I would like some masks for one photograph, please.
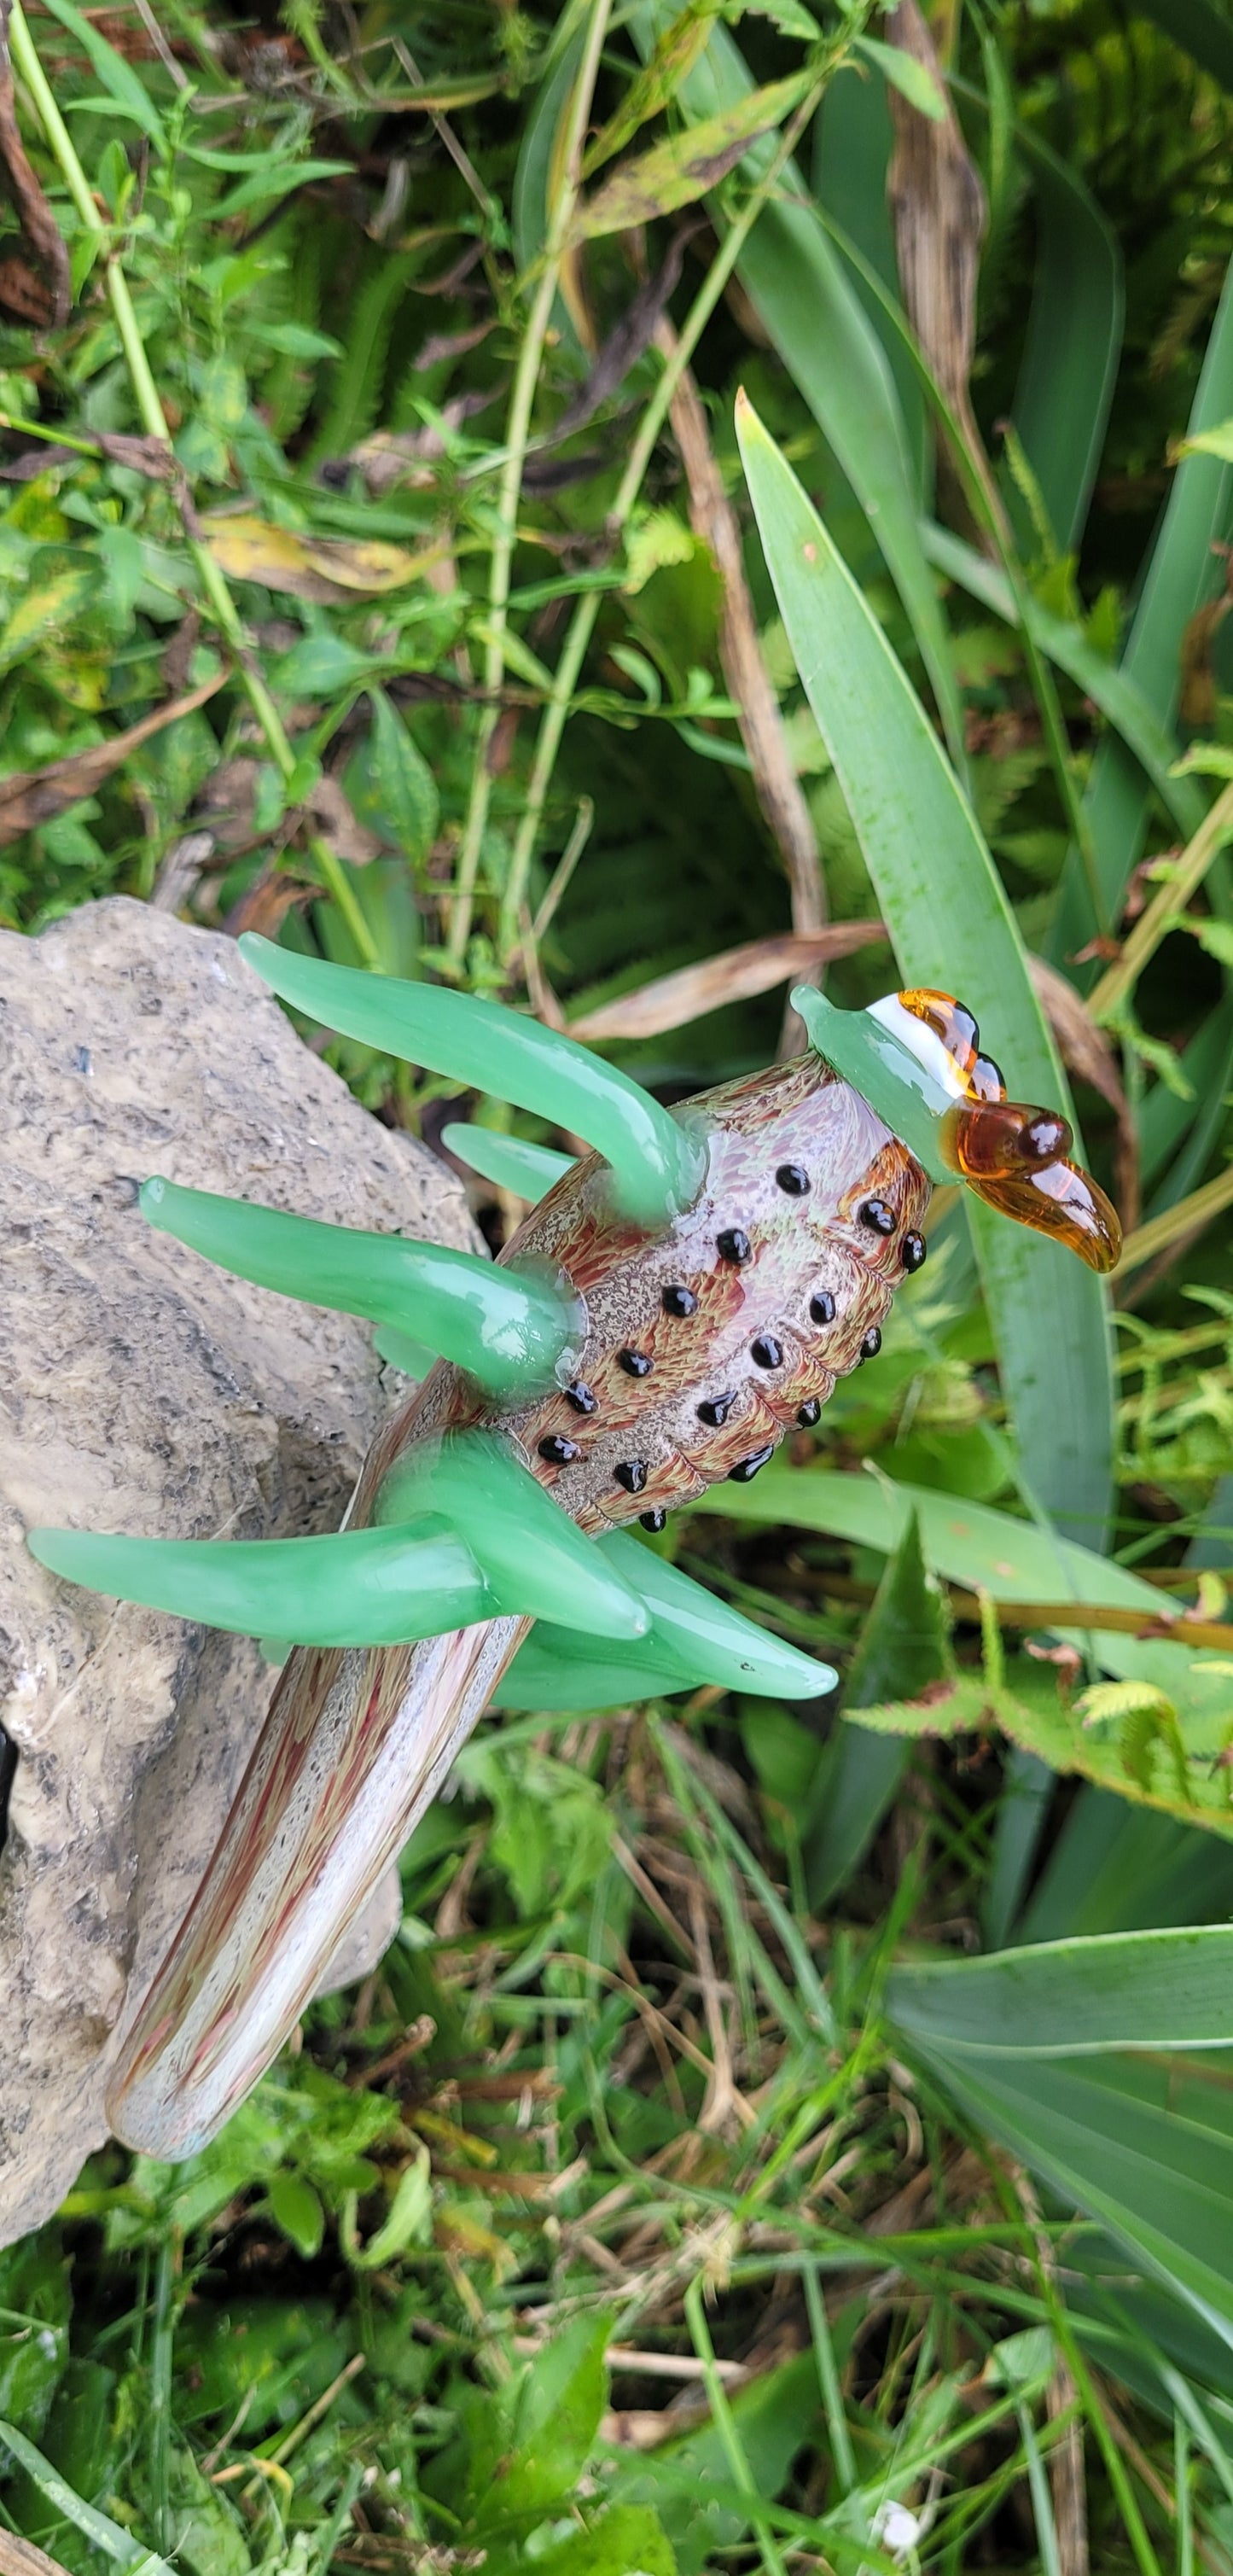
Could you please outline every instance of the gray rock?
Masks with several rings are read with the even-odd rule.
[[[480,1249],[460,1187],[423,1148],[374,1121],[303,1042],[231,943],[124,898],[88,906],[31,940],[0,933],[0,1723],[15,1755],[0,1873],[0,2245],[43,2221],[106,2132],[102,2084],[128,1993],[136,2003],[199,1881],[268,1701],[272,1677],[254,1645],[82,1592],[45,1574],[21,1543],[37,1522],[186,1537],[290,1535],[334,1528],[394,1382],[375,1357],[367,1327],[238,1282],[145,1225],[135,1199],[149,1173],[348,1224]],[[393,1929],[388,1889],[362,1946],[349,1945],[347,1976],[363,1973]]]

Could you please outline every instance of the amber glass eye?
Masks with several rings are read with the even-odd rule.
[[[1040,1169],[1067,1156],[1074,1140],[1068,1122],[1057,1113],[1004,1100],[959,1107],[948,1117],[944,1149],[967,1179],[1010,1177]]]

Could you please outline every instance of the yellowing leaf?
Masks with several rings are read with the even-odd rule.
[[[779,124],[803,98],[813,75],[803,73],[752,91],[726,110],[672,136],[639,157],[621,166],[582,210],[577,229],[584,238],[627,230],[696,200],[715,186],[731,171],[752,140]]]
[[[282,528],[251,515],[215,516],[202,520],[203,534],[216,563],[231,578],[255,581],[272,590],[324,604],[337,604],[353,596],[379,595],[407,585],[441,559],[442,549],[436,544],[414,552],[383,541],[324,538]]]
[[[96,567],[78,564],[54,568],[43,581],[32,577],[29,588],[19,600],[0,632],[0,673],[8,671],[49,637],[60,632],[81,613],[101,585]]]

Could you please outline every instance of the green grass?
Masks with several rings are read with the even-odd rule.
[[[362,19],[303,0],[255,36],[220,4],[93,15],[47,0],[11,26],[18,122],[70,262],[71,311],[5,202],[0,277],[45,311],[38,335],[0,308],[0,921],[26,933],[100,895],[174,885],[185,918],[580,1018],[746,942],[881,915],[888,933],[827,968],[827,992],[849,1006],[904,980],[956,981],[1015,1086],[1073,1106],[1133,1234],[1112,1317],[1094,1280],[943,1198],[884,1347],[760,1484],[678,1521],[664,1543],[721,1595],[841,1666],[843,1715],[724,1698],[488,1719],[405,1855],[403,1930],[362,1990],[327,2002],[212,2149],[182,2168],[100,2153],[53,2224],[0,2257],[0,2570],[11,2529],[70,2569],[611,2576],[718,2570],[1216,2570],[1233,2568],[1233,1805],[1233,1306],[1229,1298],[1233,672],[1221,610],[1233,398],[1231,21],[1217,0],[1139,15],[1099,1],[935,12],[952,101],[987,194],[969,414],[939,382],[902,309],[885,201],[892,128],[881,19],[800,8],[409,7]],[[738,722],[720,562],[694,525],[676,435],[683,367],[694,374],[801,806],[777,834]],[[774,1055],[784,999],[767,988],[604,1043],[668,1101]],[[443,1088],[350,1041],[333,1060],[386,1120],[437,1137]],[[1202,1621],[1182,1646],[1145,1631],[1159,1605]],[[1070,987],[1051,1027],[1039,957]]]

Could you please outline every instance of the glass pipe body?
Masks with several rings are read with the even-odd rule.
[[[373,1444],[338,1549],[371,1550],[383,1601],[400,1578],[385,1545],[404,1547],[408,1588],[416,1549],[449,1565],[445,1635],[428,1635],[422,1602],[408,1608],[405,1637],[348,1626],[338,1599],[326,1625],[301,1577],[302,1626],[211,1865],[168,1957],[120,2043],[107,2103],[117,2135],[158,2158],[190,2155],[216,2132],[291,2031],[341,1936],[418,1819],[538,1615],[610,1639],[649,1689],[710,1677],[798,1696],[829,1687],[834,1676],[725,1611],[680,1575],[614,1535],[637,1517],[653,1527],[720,1477],[748,1480],[792,1426],[814,1423],[837,1378],[875,1355],[896,1284],[922,1261],[930,1174],[953,1171],[1027,1221],[1063,1234],[1086,1259],[1108,1248],[1112,1211],[1083,1223],[1066,1208],[1065,1123],[1008,1103],[968,1021],[948,996],[909,994],[870,1018],[833,1012],[809,992],[795,996],[822,1049],[690,1103],[678,1152],[656,1103],[637,1113],[611,1160],[592,1154],[560,1175],[523,1224],[501,1264],[568,1289],[571,1332],[551,1377],[539,1349],[521,1390],[499,1390],[443,1359]],[[426,1053],[423,988],[395,988],[273,951],[277,989],[349,1034],[368,1034],[374,1008],[390,1045],[407,1021],[418,1060],[461,1070],[461,997],[443,995],[447,1066]],[[524,1060],[544,1033],[481,1004],[485,1080],[507,1064],[516,1098],[527,1106]],[[34,1533],[43,1561],[87,1581],[109,1580],[93,1550],[143,1544]],[[618,1112],[604,1066],[594,1066],[576,1096],[603,1103],[605,1147]],[[187,1214],[184,1237],[217,1252],[216,1216]],[[289,1633],[245,1571],[256,1625]],[[651,1137],[653,1170],[640,1190],[631,1157]],[[554,1078],[579,1083],[575,1048]],[[262,1237],[259,1258],[282,1261],[281,1245]],[[182,1603],[166,1585],[135,1597]]]

